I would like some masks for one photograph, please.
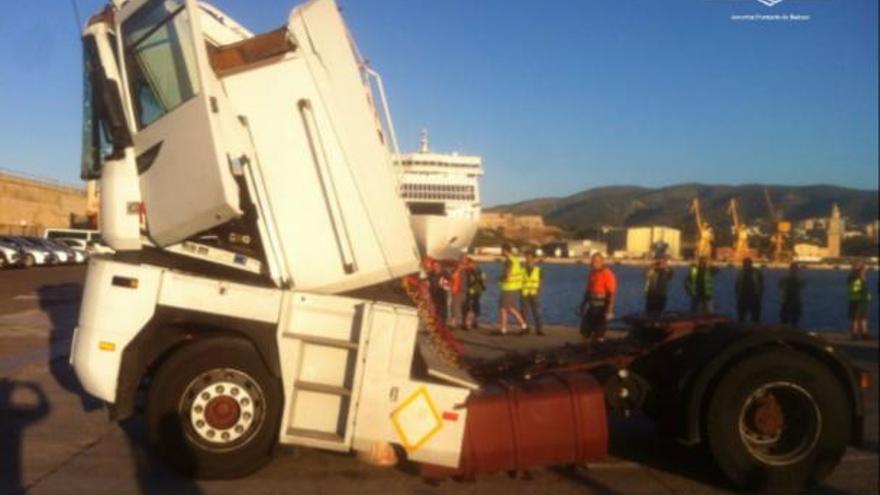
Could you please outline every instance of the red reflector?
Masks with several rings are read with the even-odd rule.
[[[454,412],[447,411],[442,413],[442,419],[448,421],[457,421],[459,416],[459,414]]]

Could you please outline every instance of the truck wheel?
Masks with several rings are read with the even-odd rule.
[[[26,254],[23,259],[22,263],[25,268],[30,268],[34,266],[35,264],[35,260],[32,254]]]
[[[739,487],[769,493],[798,493],[827,476],[839,462],[849,441],[852,423],[849,399],[842,385],[825,365],[802,353],[781,349],[761,353],[734,364],[720,381],[709,404],[706,428],[709,447],[720,468]]]
[[[184,475],[205,479],[230,479],[248,475],[265,465],[269,460],[278,435],[281,409],[283,403],[280,383],[266,369],[260,357],[245,340],[224,337],[205,340],[188,345],[175,353],[162,364],[153,379],[148,393],[146,413],[147,430],[151,442],[172,468]]]

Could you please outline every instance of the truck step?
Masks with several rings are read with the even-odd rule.
[[[325,442],[344,443],[344,438],[336,433],[300,428],[291,428],[293,427],[287,429],[286,434],[292,437],[314,440]]]
[[[296,333],[284,333],[284,337],[296,339],[300,340],[305,343],[348,349],[353,350],[358,349],[358,343],[345,340],[318,336]]]
[[[351,397],[351,390],[348,388],[318,383],[298,380],[294,383],[295,390],[307,391],[338,395],[347,397]]]

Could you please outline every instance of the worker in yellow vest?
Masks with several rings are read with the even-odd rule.
[[[542,276],[541,267],[536,263],[535,252],[532,250],[528,250],[525,256],[525,266],[523,270],[523,283],[520,301],[520,312],[528,325],[529,312],[535,325],[536,334],[540,336],[544,335],[542,328],[540,296],[542,287]],[[527,328],[521,331],[519,335],[523,336],[529,334],[529,329]]]
[[[507,321],[509,313],[519,323],[521,330],[526,330],[527,326],[521,314],[517,308],[523,281],[523,272],[520,260],[518,256],[513,255],[510,244],[505,243],[502,247],[502,255],[504,258],[504,264],[502,276],[499,283],[500,287],[499,310],[499,331],[496,335],[507,335]]]
[[[866,268],[863,262],[856,262],[853,266],[852,270],[847,280],[848,296],[848,314],[850,322],[850,333],[853,340],[863,339],[867,341],[869,337],[868,328],[868,322],[869,304],[871,300],[871,295],[866,276]]]

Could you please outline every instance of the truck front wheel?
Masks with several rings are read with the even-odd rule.
[[[177,351],[162,364],[152,380],[147,398],[146,419],[150,441],[172,468],[184,475],[205,479],[227,479],[245,476],[266,465],[278,435],[282,397],[278,380],[272,377],[248,342],[233,338],[213,338],[191,344]]]
[[[781,350],[762,352],[734,364],[720,381],[709,404],[706,426],[709,447],[720,468],[739,487],[770,493],[797,493],[826,477],[839,462],[847,446],[852,426],[849,400],[842,385],[826,366],[807,355],[795,351]]]

